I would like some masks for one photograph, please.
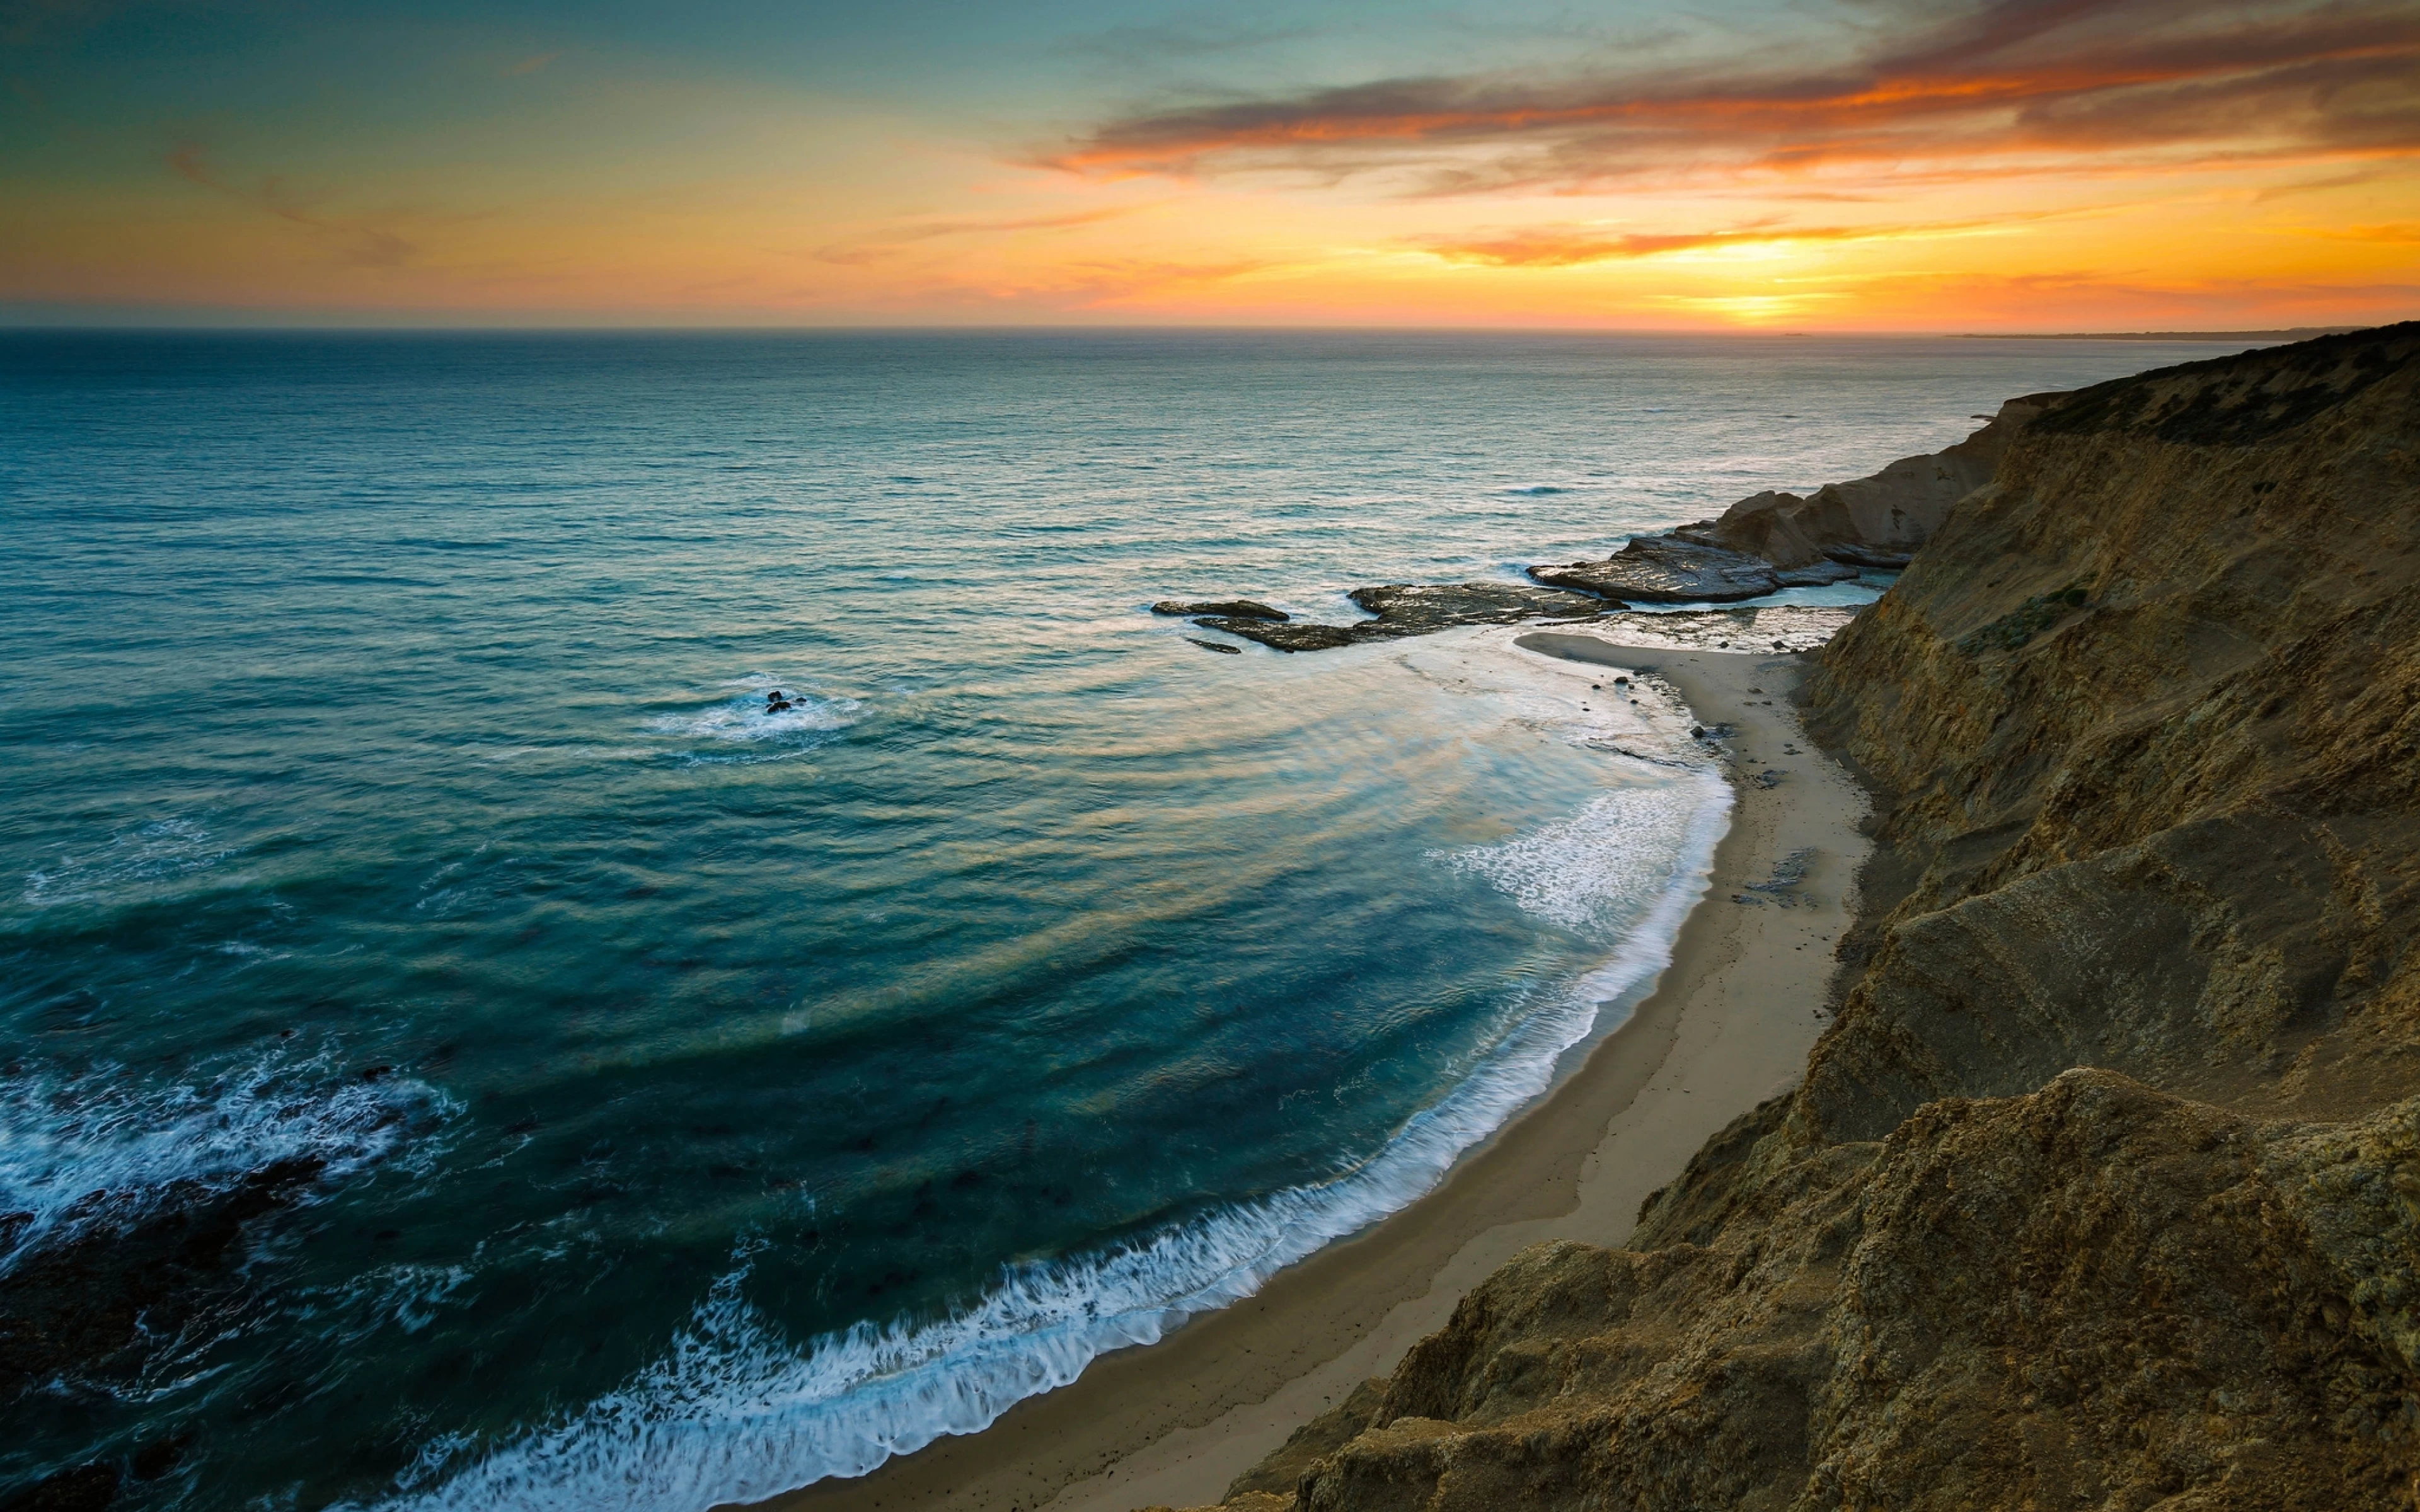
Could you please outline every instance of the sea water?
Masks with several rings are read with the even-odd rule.
[[[1517,578],[1771,487],[1806,488],[1961,438],[2001,400],[2202,353],[2124,344],[1423,333],[29,334],[0,340],[0,1311],[34,1317],[71,1277],[107,1348],[8,1360],[0,1488],[95,1463],[120,1471],[120,1505],[693,1509],[870,1469],[1253,1289],[1275,1270],[1412,1200],[1647,989],[1703,878],[1730,798],[1684,738],[1687,713],[1643,684],[1635,703],[1487,630],[1290,658],[1151,615],[1155,598],[1243,594],[1336,620],[1357,583]],[[106,1257],[231,1211],[245,1219],[232,1249],[126,1274]]]

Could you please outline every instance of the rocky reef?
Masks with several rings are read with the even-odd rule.
[[[1956,501],[1990,479],[2010,435],[2060,395],[2035,395],[2009,402],[1985,428],[1943,452],[1898,460],[1872,476],[1827,486],[1807,498],[1770,491],[1741,501],[1719,517],[1630,540],[1609,557],[1527,569],[1541,587],[1503,582],[1369,586],[1347,595],[1374,618],[1347,625],[1308,624],[1256,600],[1160,601],[1150,606],[1155,614],[1190,617],[1194,624],[1286,652],[1313,651],[1425,634],[1460,625],[1583,619],[1641,605],[1736,603],[1793,586],[1818,585],[1855,579],[1862,568],[1897,568],[1937,529]]]
[[[1797,1089],[1738,1121],[1646,1204],[1627,1249],[1559,1243],[1530,1249],[1472,1291],[1443,1329],[1232,1489],[1233,1512],[1477,1512],[1477,1508],[1797,1509],[2090,1506],[2141,1512],[2420,1506],[2420,323],[2197,363],[2003,409],[1994,476],[1926,526],[1905,577],[1818,653],[1806,692],[1811,729],[1865,773],[1880,799],[1878,846],[1834,986],[1839,1006]],[[1822,512],[1773,503],[1745,513],[1774,550],[1824,549]]]
[[[1729,602],[1764,595],[1783,585],[1779,570],[1764,560],[1680,533],[1637,537],[1607,560],[1530,568],[1528,573],[1539,581],[1630,602],[1649,603]],[[1855,575],[1852,568],[1813,579],[1835,580]]]
[[[1535,619],[1561,623],[1589,618],[1621,608],[1587,594],[1512,583],[1470,582],[1440,585],[1383,585],[1354,589],[1347,596],[1375,618],[1343,626],[1226,613],[1196,617],[1193,623],[1289,652],[1311,651],[1426,634],[1458,625],[1516,623]]]

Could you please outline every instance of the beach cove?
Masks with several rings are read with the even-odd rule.
[[[2114,354],[1932,342],[1140,333],[976,337],[42,336],[9,347],[22,527],[0,558],[14,589],[11,825],[8,1209],[32,1215],[0,1281],[29,1382],[61,1373],[98,1390],[30,1395],[0,1474],[30,1483],[115,1464],[136,1501],[208,1512],[273,1494],[360,1508],[700,1508],[845,1484],[895,1454],[992,1454],[1052,1412],[1047,1393],[1184,1346],[1220,1306],[1331,1276],[1316,1328],[1247,1345],[1246,1367],[1019,1489],[1038,1498],[1273,1394],[1373,1339],[1414,1337],[1488,1253],[1574,1211],[1605,1127],[1693,1030],[1643,994],[1723,829],[1805,788],[1776,678],[1689,693],[1684,662],[1754,666],[1823,640],[1880,582],[1795,583],[1735,607],[1626,613],[1525,577],[1683,528],[1725,497],[1846,475],[1963,435],[1999,395],[2110,370]],[[1576,1087],[1612,1087],[1538,1164],[1516,1134],[1387,1273],[1317,1253],[1413,1201],[1632,1013]],[[1241,595],[1342,648],[1299,656],[1152,609]],[[1636,707],[1602,668],[1522,648],[1537,630],[1635,642]],[[1585,1230],[1610,1233],[1667,1178],[1609,1156]],[[1775,860],[1731,861],[1703,908],[1774,912]],[[1745,786],[1736,798],[1690,722],[1746,731]],[[147,1238],[187,1224],[230,1239],[198,1273]],[[95,723],[95,687],[178,687]],[[1803,508],[1776,505],[1767,550],[1803,545]],[[132,420],[164,391],[187,419],[174,435]],[[1698,1081],[1654,1094],[1713,1128]],[[1792,420],[1819,376],[1841,401]],[[1819,863],[1796,896],[1845,890]]]
[[[1735,801],[1705,895],[1683,926],[1652,993],[1552,1092],[1458,1164],[1436,1189],[1396,1214],[1278,1274],[1254,1297],[1190,1322],[1157,1345],[1102,1357],[1071,1385],[1017,1405],[982,1434],[943,1440],[856,1481],[828,1482],[761,1504],[780,1508],[1039,1508],[1071,1512],[1208,1504],[1311,1419],[1392,1366],[1412,1343],[1441,1326],[1466,1290],[1524,1247],[1553,1238],[1619,1245],[1650,1194],[1676,1178],[1706,1139],[1793,1083],[1829,1012],[1830,953],[1852,916],[1868,801],[1853,776],[1807,742],[1789,699],[1804,673],[1799,656],[1621,644],[1597,634],[1493,630],[1528,655],[1665,680],[1704,727],[1730,729],[1718,742]]]

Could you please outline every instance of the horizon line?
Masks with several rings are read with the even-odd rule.
[[[2286,327],[2071,332],[1829,328],[1780,330],[1732,325],[1680,326],[1338,322],[894,322],[578,324],[566,322],[414,323],[11,320],[0,316],[0,337],[26,334],[482,335],[746,335],[952,334],[1173,332],[1331,332],[1637,336],[1729,336],[1773,339],[2036,340],[2052,341],[2290,341],[2384,328],[2400,320]]]

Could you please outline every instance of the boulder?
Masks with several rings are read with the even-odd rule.
[[[1260,620],[1282,623],[1292,618],[1288,613],[1252,600],[1238,599],[1226,601],[1205,601],[1192,602],[1164,600],[1154,603],[1150,610],[1156,614],[1185,617],[1210,616]]]

